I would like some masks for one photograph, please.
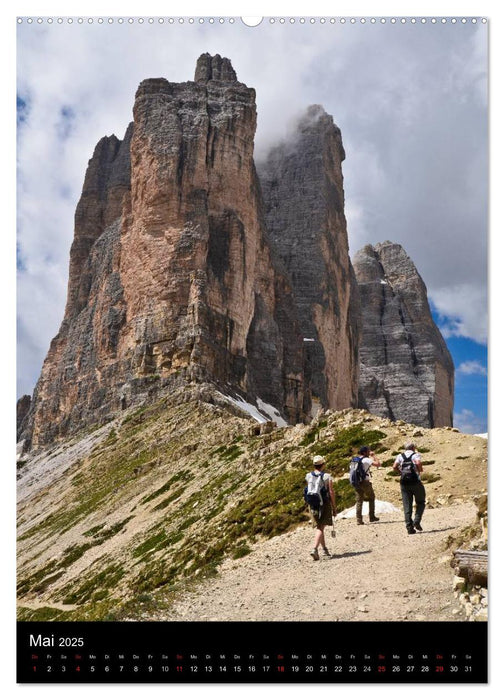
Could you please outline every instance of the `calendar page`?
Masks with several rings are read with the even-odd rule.
[[[488,567],[487,434],[488,19],[480,16],[53,16],[17,17],[17,682],[21,683],[481,683],[487,680]]]

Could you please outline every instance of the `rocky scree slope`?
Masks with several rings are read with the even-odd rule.
[[[274,536],[283,537],[308,523],[302,496],[304,477],[316,452],[325,456],[335,477],[339,509],[353,504],[354,494],[345,475],[351,454],[364,442],[374,447],[385,465],[374,476],[378,498],[400,505],[399,485],[390,470],[394,454],[401,450],[405,439],[414,435],[426,463],[428,507],[436,509],[467,503],[486,490],[486,440],[447,428],[420,430],[401,421],[394,422],[354,409],[323,413],[309,424],[276,429],[272,423],[261,425],[238,410],[212,385],[193,384],[145,408],[126,411],[121,418],[36,454],[32,453],[18,465],[18,614],[20,619],[143,619],[168,612],[181,593],[215,577],[221,564],[247,556],[251,549]]]

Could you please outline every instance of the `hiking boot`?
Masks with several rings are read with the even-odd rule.
[[[413,525],[416,530],[420,532],[424,531],[419,522],[414,522]]]
[[[364,521],[362,520],[357,520],[357,525],[364,525]]]
[[[319,556],[318,551],[315,547],[310,553],[310,554],[314,561],[318,561],[320,557]]]
[[[370,522],[378,522],[379,520],[379,518],[375,516],[371,517],[370,518]]]
[[[323,547],[322,552],[323,552],[323,556],[327,558],[331,558],[331,555],[327,547]]]
[[[407,529],[407,533],[411,535],[412,534],[416,534],[415,528],[412,526],[408,526]]]

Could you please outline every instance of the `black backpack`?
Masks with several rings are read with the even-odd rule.
[[[354,488],[364,481],[366,477],[366,472],[362,464],[363,456],[354,456],[351,461],[350,465],[349,474],[349,481]]]
[[[419,478],[415,468],[415,465],[412,458],[415,453],[413,451],[408,458],[404,452],[401,455],[403,459],[402,463],[400,466],[401,475],[400,480],[400,484],[413,484],[418,482]]]

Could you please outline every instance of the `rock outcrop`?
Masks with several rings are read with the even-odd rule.
[[[311,105],[299,122],[295,132],[289,140],[273,148],[258,169],[264,197],[268,232],[292,280],[297,309],[308,355],[312,397],[325,408],[338,409],[357,405],[358,390],[359,295],[349,255],[344,203],[343,179],[341,164],[345,157],[340,130],[320,105]]]
[[[303,421],[309,397],[305,386],[303,344],[289,280],[274,259],[265,230],[260,189],[252,156],[256,123],[255,91],[238,81],[229,59],[204,54],[198,61],[194,81],[177,84],[161,78],[142,81],[136,94],[133,120],[122,143],[114,136],[100,140],[89,164],[75,219],[75,238],[72,246],[66,312],[60,331],[52,343],[34,394],[26,436],[33,447],[45,444],[57,437],[111,417],[117,410],[188,380],[209,380],[274,405],[289,422]]]
[[[31,404],[31,395],[24,395],[18,399],[16,407],[16,418],[17,434],[21,433],[24,427],[24,423],[27,416],[29,412]]]
[[[425,285],[412,261],[400,245],[387,242],[375,246],[367,245],[354,256],[353,263],[360,291],[362,315],[362,336],[360,354],[359,406],[371,412],[394,420],[401,419],[413,424],[426,427],[451,426],[453,422],[454,368],[451,356],[430,312]]]

